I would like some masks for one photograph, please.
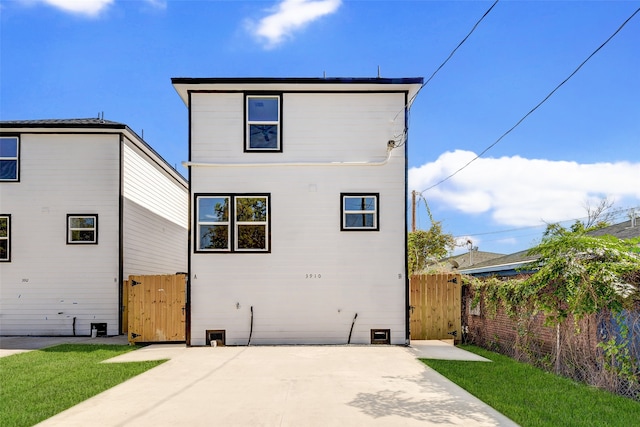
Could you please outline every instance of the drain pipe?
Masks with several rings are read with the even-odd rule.
[[[253,326],[254,313],[253,312],[253,306],[251,306],[250,309],[251,314],[250,321],[250,333],[248,341],[247,346],[250,346],[252,336]]]
[[[76,336],[76,317],[73,317],[73,336]]]
[[[305,167],[318,166],[385,166],[391,159],[392,150],[396,148],[394,139],[387,142],[387,152],[385,158],[379,161],[373,161],[369,160],[363,161],[330,161],[308,162],[286,162],[264,163],[226,163],[204,162],[199,162],[183,161],[182,164],[185,168],[194,167],[272,167],[283,167],[290,166],[294,167],[299,166]]]
[[[359,314],[355,313],[350,330],[350,331],[347,344],[350,344],[351,339],[352,335],[352,333],[354,326],[356,320],[358,315]]]

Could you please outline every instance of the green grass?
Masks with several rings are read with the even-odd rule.
[[[544,426],[554,427],[561,426],[640,426],[640,403],[630,399],[623,397],[552,374],[502,355],[473,346],[460,346],[463,348],[493,361],[494,363],[421,359],[424,363],[471,393],[523,427]]]
[[[160,361],[103,364],[99,362],[133,350],[137,347],[117,345],[92,345],[64,344],[44,349],[0,358],[0,426],[31,426],[122,382],[164,362]]]

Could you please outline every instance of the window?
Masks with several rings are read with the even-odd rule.
[[[378,222],[379,216],[378,204],[379,194],[364,194],[342,193],[341,198],[342,213],[341,220],[341,231],[375,231],[379,230],[379,226]]]
[[[0,215],[0,262],[10,262],[10,249],[11,229],[10,231],[11,223],[11,215]]]
[[[72,214],[67,215],[67,244],[97,244],[97,236],[98,216],[94,214],[90,215]]]
[[[213,194],[209,195],[196,195],[196,237],[195,252],[269,252],[269,233],[270,229],[269,216],[269,195],[235,194],[218,195]]]
[[[246,95],[246,140],[245,151],[269,151],[282,152],[280,124],[281,100],[281,95]]]
[[[19,177],[19,138],[14,136],[10,137],[0,137],[0,181],[18,181]]]

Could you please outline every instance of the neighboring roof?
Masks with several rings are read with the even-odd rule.
[[[53,119],[23,120],[0,121],[0,128],[85,128],[91,128],[100,127],[112,129],[127,129],[127,125],[120,123],[98,118],[77,118],[75,119]]]
[[[474,265],[469,268],[459,270],[459,273],[463,274],[478,275],[478,276],[494,274],[507,275],[512,275],[522,273],[516,270],[535,260],[540,256],[536,255],[527,255],[528,250],[522,251],[496,258],[483,262]]]
[[[72,118],[70,119],[50,119],[18,120],[0,121],[0,130],[5,129],[14,129],[18,130],[29,129],[96,129],[115,130],[127,134],[128,139],[138,144],[139,147],[148,150],[150,156],[154,156],[158,159],[157,163],[177,179],[183,186],[187,187],[187,180],[145,141],[129,127],[125,124],[99,118]]]
[[[523,273],[516,270],[539,258],[539,255],[527,255],[528,250],[518,252],[483,262],[474,264],[468,268],[459,270],[459,273],[479,276],[488,275],[510,275]],[[588,235],[596,237],[599,236],[610,235],[622,239],[627,239],[640,237],[640,220],[633,221],[636,225],[632,226],[632,220],[628,221],[606,227],[586,233]]]
[[[473,251],[472,253],[468,252],[452,256],[440,260],[436,263],[443,265],[450,270],[459,269],[469,267],[486,261],[504,256],[503,254],[481,251]]]
[[[635,223],[634,227],[631,220],[617,224],[616,224],[586,233],[587,235],[594,236],[599,236],[610,235],[616,237],[620,239],[629,239],[637,237],[640,237],[640,219],[636,219],[633,223]]]

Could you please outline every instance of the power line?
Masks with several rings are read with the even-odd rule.
[[[409,110],[409,109],[415,99],[420,92],[435,76],[446,64],[453,56],[458,49],[463,45],[484,19],[491,11],[500,0],[495,0],[495,1],[475,24],[469,32],[450,53],[448,56],[423,84],[420,87],[416,93],[411,98],[402,109],[398,111],[393,120],[395,121],[402,111]],[[402,146],[405,142],[407,129],[405,129],[403,135],[399,135],[398,138],[402,138],[402,140],[396,147]]]
[[[541,224],[514,228],[501,230],[497,230],[493,231],[468,234],[462,234],[454,236],[456,238],[478,236],[497,234],[508,233],[524,230],[545,227],[549,224],[554,223],[562,223],[573,222],[588,219],[588,217],[581,217],[577,218],[555,221],[547,223],[545,221]],[[631,208],[627,207],[614,210],[606,213],[613,218],[617,218],[623,216],[620,214],[623,214],[640,209],[640,206],[632,207]]]
[[[487,152],[497,144],[517,127],[529,116],[543,104],[562,86],[578,72],[593,56],[621,31],[624,26],[640,11],[639,7],[635,12],[620,25],[617,30],[586,58],[575,70],[551,91],[547,96],[528,112],[509,129],[500,136],[496,141],[491,144],[475,157],[453,173],[439,181],[433,185],[421,191],[420,194],[438,186],[453,177]]]
[[[492,10],[500,0],[496,0],[487,10],[478,21],[477,21],[469,32],[459,43],[451,52],[449,55],[444,61],[421,86],[414,96],[409,100],[408,105],[411,105],[414,100],[420,92],[435,76],[453,56],[458,49],[463,45],[484,19]]]

